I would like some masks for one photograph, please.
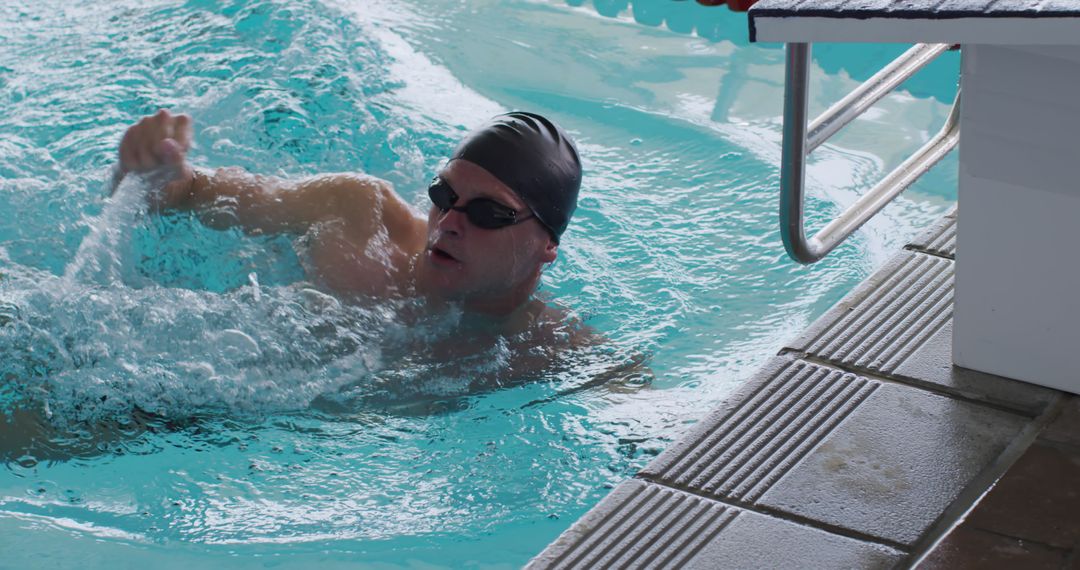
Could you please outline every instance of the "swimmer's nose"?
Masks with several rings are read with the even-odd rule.
[[[467,222],[465,214],[456,210],[451,209],[441,213],[440,211],[437,226],[444,234],[462,235],[463,227]]]

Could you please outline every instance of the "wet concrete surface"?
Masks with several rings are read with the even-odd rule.
[[[956,568],[960,567],[1003,568],[1080,568],[1080,397],[1068,396],[1058,415],[965,517],[925,558],[919,568]]]

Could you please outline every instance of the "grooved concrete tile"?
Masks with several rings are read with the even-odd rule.
[[[529,563],[528,569],[567,568],[676,568],[705,569],[751,567],[772,568],[887,568],[899,561],[904,554],[886,546],[857,540],[732,507],[649,482],[633,479],[620,484],[611,494]]]
[[[883,384],[782,479],[777,482],[755,503],[907,546],[915,542],[978,474],[990,466],[1029,420],[1013,414],[895,384]]]
[[[831,361],[887,374],[893,371],[951,318],[953,291],[953,262],[933,256],[904,251],[884,268],[865,282],[828,314],[812,326],[795,344],[795,348]],[[873,289],[859,291],[872,284]]]
[[[980,471],[989,466],[1029,420],[1017,415],[899,385],[883,383],[837,369],[786,356],[775,358],[736,395],[648,465],[639,475],[661,483],[738,504],[764,506],[781,516],[786,513],[899,545],[911,545]]]
[[[642,470],[641,475],[680,488],[690,488],[729,500],[751,502],[757,499],[875,390],[880,384],[852,374],[788,357],[778,357],[765,366],[739,394],[727,400],[722,407],[697,425],[688,435],[664,452]]]
[[[630,480],[623,483],[528,564],[527,568],[666,567],[684,567],[704,545],[715,538],[740,512],[717,502],[638,480]]]
[[[956,208],[954,207],[949,213],[910,243],[908,247],[916,250],[935,255],[954,259],[956,252],[956,229],[957,225]]]
[[[1035,415],[1042,411],[1055,394],[1052,390],[952,366],[951,349],[952,335],[953,261],[918,252],[903,251],[831,309],[787,346],[846,368],[868,371],[918,386],[933,387],[967,398],[991,403]]]

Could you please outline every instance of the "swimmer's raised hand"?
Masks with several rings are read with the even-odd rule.
[[[175,207],[189,195],[194,172],[186,160],[186,155],[192,144],[192,120],[187,114],[174,115],[163,109],[151,116],[144,117],[127,129],[120,143],[119,154],[120,160],[115,178],[117,182],[128,173],[146,174],[161,185],[163,191],[158,199],[161,207]]]

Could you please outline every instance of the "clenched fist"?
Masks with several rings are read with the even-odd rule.
[[[174,115],[164,109],[151,116],[144,117],[126,131],[121,141],[119,149],[119,167],[115,178],[117,182],[129,172],[144,175],[162,189],[156,201],[160,207],[177,207],[189,197],[194,174],[193,170],[186,160],[186,155],[192,144],[192,122],[190,116],[183,114]]]

